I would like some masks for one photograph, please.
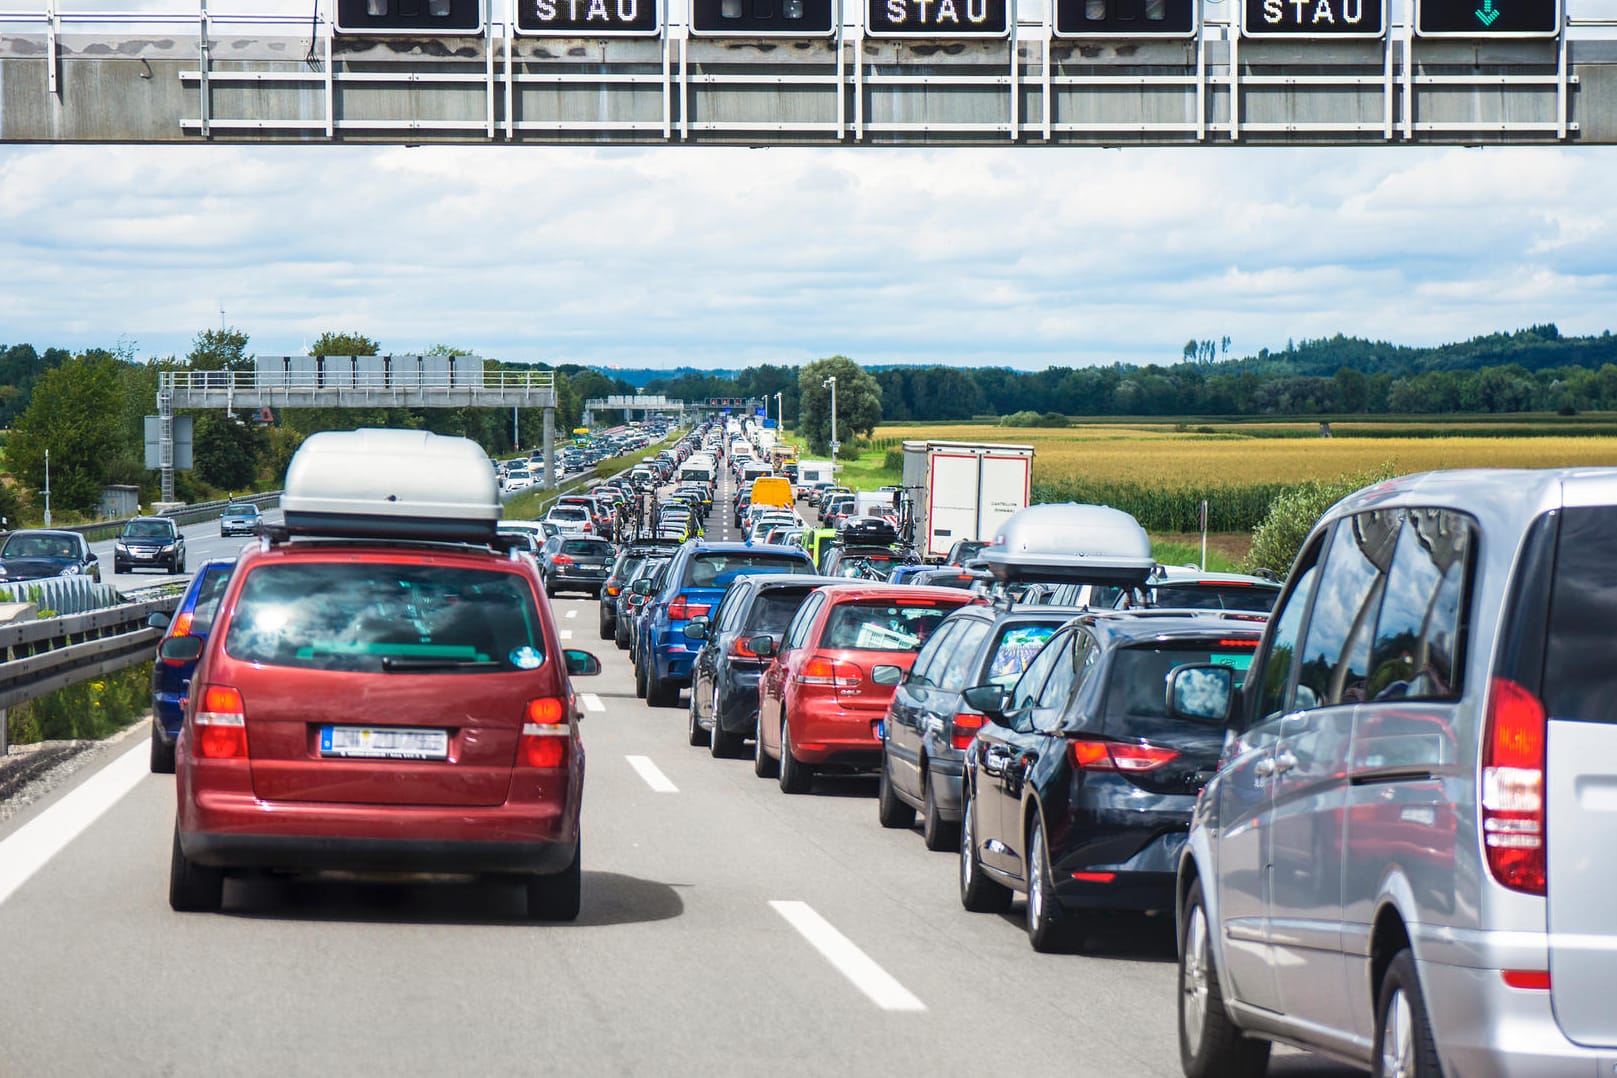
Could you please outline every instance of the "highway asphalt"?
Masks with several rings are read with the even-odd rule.
[[[927,853],[918,834],[878,827],[872,778],[820,778],[809,796],[786,796],[743,760],[716,760],[687,744],[685,706],[654,710],[635,698],[626,655],[598,637],[595,601],[565,596],[552,602],[567,641],[602,658],[603,675],[574,682],[586,706],[583,915],[572,925],[527,924],[516,888],[479,883],[375,885],[330,880],[229,882],[222,914],[174,914],[166,900],[174,777],[144,774],[144,731],[107,746],[78,779],[0,827],[0,1075],[791,1075],[1177,1076],[1174,941],[1167,919],[1097,918],[1083,953],[1039,956],[1027,945],[1020,901],[1007,916],[966,914],[957,900],[955,855]],[[1347,1076],[1361,1073],[1310,1055],[1277,1052],[1271,1075]],[[710,537],[728,534],[728,494],[721,491]]]

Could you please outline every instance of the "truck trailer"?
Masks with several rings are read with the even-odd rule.
[[[907,512],[906,537],[925,561],[942,562],[956,542],[964,539],[990,541],[1002,522],[1030,503],[1033,446],[922,440],[903,441],[903,497]]]

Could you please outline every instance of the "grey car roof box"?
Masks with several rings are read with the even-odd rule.
[[[474,542],[489,542],[494,536],[500,512],[497,481],[487,455],[474,441],[414,430],[371,428],[313,434],[299,447],[290,464],[281,503],[288,533],[295,535]]]
[[[976,556],[996,579],[1006,582],[1049,581],[1135,585],[1145,582],[1155,564],[1146,532],[1130,514],[1110,507],[1086,504],[1066,503],[1029,506],[1012,514],[1001,525],[991,543]]]

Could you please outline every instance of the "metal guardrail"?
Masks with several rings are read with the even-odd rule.
[[[178,606],[179,594],[84,613],[0,626],[0,755],[6,751],[9,743],[5,711],[18,704],[45,695],[60,688],[130,666],[151,656],[163,631],[146,625],[152,612],[171,612]]]
[[[174,519],[179,524],[190,524],[217,518],[226,506],[232,504],[249,503],[262,508],[278,505],[282,492],[278,490],[272,492],[190,504],[181,508],[156,514]],[[121,530],[131,517],[80,525],[65,526],[57,530],[78,532],[91,542],[114,538]]]
[[[58,576],[0,585],[0,601],[33,603],[42,611],[48,611],[56,615],[78,614],[113,607],[123,601],[117,589],[111,584],[100,583],[87,576],[62,577]]]

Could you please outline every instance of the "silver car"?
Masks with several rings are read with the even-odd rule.
[[[1612,849],[1617,803],[1617,469],[1481,470],[1411,476],[1362,490],[1329,510],[1302,548],[1239,695],[1228,668],[1183,666],[1170,679],[1174,713],[1230,724],[1221,766],[1199,801],[1178,875],[1179,1029],[1184,1071],[1199,1078],[1262,1074],[1272,1040],[1295,1044],[1398,1076],[1611,1075],[1617,1067],[1617,859]]]

